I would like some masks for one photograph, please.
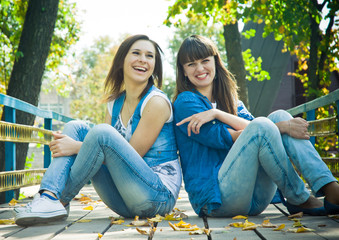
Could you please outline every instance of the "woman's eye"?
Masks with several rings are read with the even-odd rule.
[[[139,52],[135,51],[131,52],[136,55],[139,55]]]
[[[155,57],[151,54],[150,54],[148,55],[147,56],[147,57],[152,58],[153,58]]]

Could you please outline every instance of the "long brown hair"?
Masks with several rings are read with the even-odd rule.
[[[174,101],[180,93],[186,91],[191,91],[195,89],[195,87],[184,74],[184,70],[183,65],[189,62],[193,62],[193,61],[206,58],[210,56],[214,56],[216,68],[216,75],[213,81],[213,85],[212,94],[217,103],[217,108],[223,111],[233,114],[237,115],[237,106],[238,96],[237,91],[238,87],[233,76],[225,67],[221,59],[220,54],[217,49],[214,43],[209,39],[205,37],[197,35],[192,35],[184,40],[179,50],[177,55],[176,76],[176,91]]]
[[[145,35],[133,35],[124,40],[119,47],[114,57],[113,62],[105,81],[105,95],[106,93],[105,101],[109,101],[115,99],[121,95],[124,91],[124,74],[123,70],[124,62],[126,56],[131,47],[136,41],[140,40],[144,40],[148,41],[152,43],[155,49],[155,65],[153,73],[148,80],[148,84],[138,98],[142,98],[147,92],[151,86],[155,84],[160,89],[162,85],[162,77],[163,73],[161,55],[162,51],[159,45],[155,42]]]

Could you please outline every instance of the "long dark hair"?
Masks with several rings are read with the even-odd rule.
[[[142,98],[147,92],[151,86],[155,84],[160,89],[162,85],[162,77],[163,73],[161,55],[162,51],[159,45],[155,42],[145,35],[133,35],[124,40],[121,44],[116,53],[114,57],[113,62],[105,81],[105,92],[106,96],[105,100],[108,101],[115,99],[121,95],[124,91],[124,74],[123,69],[125,58],[132,45],[139,40],[144,40],[148,41],[152,43],[155,49],[155,65],[153,73],[148,80],[148,84],[138,98]]]
[[[182,92],[187,91],[191,91],[197,88],[185,77],[183,65],[189,62],[193,62],[193,61],[206,58],[210,56],[214,56],[216,69],[216,75],[213,84],[212,94],[217,103],[217,108],[226,112],[237,115],[237,106],[238,96],[237,91],[238,87],[233,76],[225,67],[221,59],[220,54],[217,49],[216,45],[209,39],[205,37],[197,35],[192,35],[184,40],[178,52],[177,56],[176,91],[174,99]]]

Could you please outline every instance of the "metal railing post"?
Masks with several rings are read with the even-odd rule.
[[[12,171],[16,170],[16,147],[15,143],[11,142],[5,142],[5,171]],[[15,123],[16,121],[15,113],[16,113],[15,109],[10,107],[4,106],[5,120],[6,122]],[[14,198],[14,192],[13,190],[11,191],[7,191],[5,197],[5,201],[8,202]]]
[[[52,159],[51,152],[49,146],[50,145],[44,145],[44,168],[48,168],[49,164],[50,166],[51,160]],[[45,118],[44,121],[44,128],[48,130],[52,130],[52,119],[48,118]]]

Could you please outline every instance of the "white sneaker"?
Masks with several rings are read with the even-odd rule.
[[[34,197],[33,201],[22,208],[18,208],[15,212],[15,223],[20,226],[28,226],[37,224],[42,223],[46,223],[58,220],[67,217],[67,212],[59,200],[52,200],[44,195],[39,197]]]
[[[34,196],[32,201],[27,203],[25,206],[15,207],[13,210],[14,217],[16,217],[17,214],[22,211],[25,211],[27,208],[28,207],[32,204],[32,202],[38,198],[40,198],[40,193],[36,193]]]

